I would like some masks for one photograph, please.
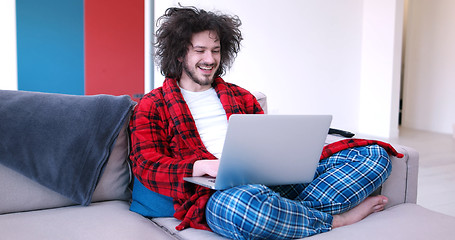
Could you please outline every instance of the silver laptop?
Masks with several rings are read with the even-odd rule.
[[[212,189],[221,190],[245,184],[283,185],[309,182],[313,180],[319,160],[332,119],[331,115],[273,115],[251,114],[238,114],[230,117],[223,150],[216,179],[212,177],[188,177],[183,179]]]

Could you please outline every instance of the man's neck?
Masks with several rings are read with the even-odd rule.
[[[209,85],[201,85],[188,78],[181,78],[178,82],[179,86],[183,89],[193,92],[200,92],[205,91],[211,88],[213,86]]]

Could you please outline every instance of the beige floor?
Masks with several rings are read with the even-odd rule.
[[[417,203],[429,209],[450,215],[455,216],[455,138],[451,135],[427,132],[423,131],[400,128],[399,139],[390,139],[390,143],[396,143],[414,148],[419,152],[420,158],[418,193]]]

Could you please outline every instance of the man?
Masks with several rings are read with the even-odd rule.
[[[166,78],[162,87],[153,90],[142,98],[135,110],[130,124],[132,145],[131,159],[136,180],[133,192],[133,202],[153,205],[156,200],[164,210],[157,210],[150,215],[142,214],[149,217],[172,215],[183,222],[176,228],[180,230],[189,227],[210,230],[232,239],[247,239],[251,238],[268,239],[279,239],[300,238],[327,231],[334,228],[354,223],[374,212],[382,210],[387,202],[386,196],[367,197],[386,180],[391,171],[391,165],[387,152],[381,146],[366,144],[361,147],[349,148],[331,153],[320,162],[314,182],[289,186],[268,187],[261,185],[248,185],[236,187],[223,191],[215,191],[183,181],[183,177],[208,175],[216,176],[229,116],[233,114],[263,114],[262,110],[254,96],[242,88],[226,82],[220,77],[231,65],[240,48],[241,34],[239,27],[241,23],[238,17],[212,13],[197,8],[177,8],[169,8],[159,20],[160,27],[157,31],[156,54],[157,62]],[[151,194],[149,199],[142,199],[138,192],[142,190]]]

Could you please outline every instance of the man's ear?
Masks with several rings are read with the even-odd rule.
[[[179,62],[183,62],[183,57],[180,57],[177,59]]]

